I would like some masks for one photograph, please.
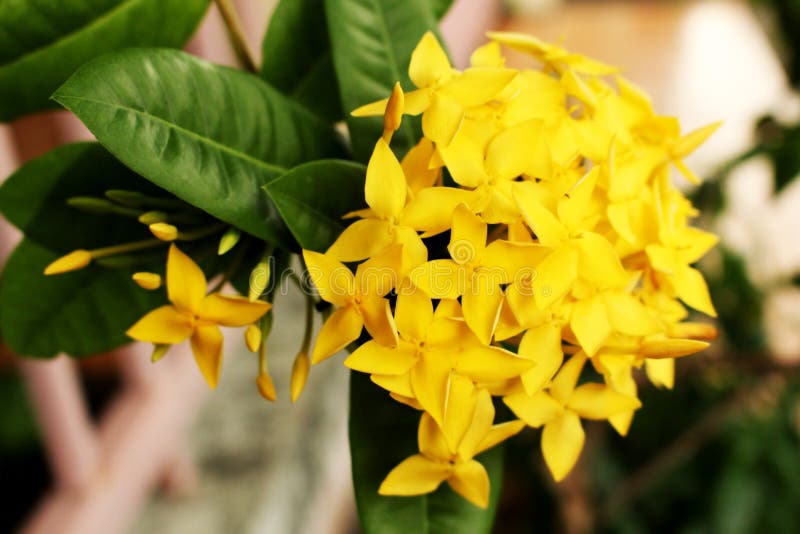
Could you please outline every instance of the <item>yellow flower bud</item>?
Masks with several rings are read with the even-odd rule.
[[[390,142],[393,132],[397,130],[401,125],[404,108],[404,94],[398,82],[394,87],[391,95],[388,101],[384,115],[384,131],[383,138],[388,143]]]
[[[251,302],[254,302],[260,298],[267,286],[269,282],[271,274],[271,268],[268,260],[263,260],[252,271],[250,277],[249,293],[248,297]]]
[[[275,402],[276,398],[276,394],[274,385],[272,380],[268,373],[262,373],[257,377],[256,384],[259,391],[262,397],[267,400]]]
[[[79,270],[89,265],[92,259],[91,253],[86,250],[80,249],[72,252],[56,260],[47,266],[44,271],[44,275],[50,275],[59,274],[72,271]]]
[[[710,345],[707,342],[689,339],[662,339],[660,340],[648,341],[643,344],[641,350],[642,357],[650,358],[676,358],[690,355],[705,349]]]
[[[154,236],[163,241],[174,241],[178,236],[178,229],[173,225],[166,223],[160,222],[149,225],[150,230]]]
[[[153,350],[151,357],[151,362],[155,363],[162,359],[166,354],[172,345],[168,344],[155,344]]]
[[[708,323],[687,322],[683,323],[678,323],[670,326],[669,331],[670,337],[677,338],[708,340],[716,339],[718,333],[716,327],[713,325]]]
[[[262,340],[262,331],[257,325],[252,324],[247,327],[245,334],[245,338],[246,344],[248,348],[251,352],[258,352],[261,346]]]
[[[310,358],[306,352],[300,352],[295,359],[292,370],[291,379],[291,399],[293,403],[299,398],[306,384],[310,367]]]
[[[218,255],[224,255],[234,247],[238,242],[241,236],[240,230],[234,227],[229,227],[227,231],[223,235],[220,240],[218,248]]]
[[[145,272],[136,272],[132,277],[135,282],[142,288],[148,290],[153,290],[158,289],[161,285],[162,281],[161,276],[155,273]]]

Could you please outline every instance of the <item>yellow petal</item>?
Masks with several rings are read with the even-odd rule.
[[[470,286],[464,293],[462,297],[462,308],[465,321],[481,342],[487,345],[490,344],[498,323],[503,299],[503,292],[496,277],[487,272],[474,272]]]
[[[513,196],[525,221],[531,228],[541,244],[547,246],[557,246],[568,238],[567,230],[557,217],[544,206],[531,188],[520,184],[515,184],[513,191]]]
[[[351,271],[345,266],[330,255],[304,250],[303,255],[307,269],[307,273],[320,295],[322,299],[337,306],[346,306],[349,302],[351,297],[355,295],[355,280]]]
[[[66,255],[59,258],[47,266],[44,271],[44,275],[49,275],[60,274],[81,269],[89,265],[92,259],[91,252],[82,249],[73,251]]]
[[[291,399],[293,403],[297,401],[303,390],[307,381],[310,367],[310,357],[304,352],[300,352],[296,357],[292,368],[290,385]]]
[[[454,77],[441,86],[441,92],[447,95],[464,108],[469,108],[482,105],[492,100],[518,75],[516,69],[491,67],[473,67]]]
[[[423,115],[422,120],[422,127],[424,135],[438,146],[445,147],[450,144],[460,127],[464,118],[464,111],[462,107],[457,104],[455,100],[437,92],[433,96],[430,105]]]
[[[427,354],[422,357],[411,371],[411,384],[414,395],[419,402],[441,427],[444,425],[444,415],[450,380],[451,371],[449,361],[438,354]]]
[[[454,491],[475,505],[483,509],[488,509],[490,489],[490,483],[488,475],[482,464],[475,460],[456,464],[453,473],[448,479],[448,483]]]
[[[193,320],[192,316],[175,308],[174,306],[167,305],[158,308],[148,313],[144,316],[126,332],[127,336],[139,341],[145,341],[157,344],[175,344],[180,343],[187,339],[193,332]]]
[[[604,237],[598,234],[590,232],[584,232],[579,239],[575,240],[579,253],[579,277],[601,288],[620,287],[625,287],[629,279],[612,244]]]
[[[453,213],[458,205],[464,203],[468,203],[475,197],[471,191],[449,187],[428,187],[418,191],[413,199],[406,205],[399,218],[400,223],[416,230],[424,232],[424,238],[443,232],[451,227],[453,219]]]
[[[571,470],[579,458],[585,439],[585,435],[579,417],[574,413],[566,411],[559,417],[545,425],[542,435],[541,447],[545,461],[556,482],[561,481]]]
[[[429,31],[422,38],[413,51],[410,59],[409,70],[409,76],[416,86],[420,88],[431,85],[450,74],[451,70],[451,66],[447,55],[441,46],[433,33]]]
[[[383,250],[392,243],[391,225],[388,221],[372,218],[366,218],[354,222],[344,230],[326,252],[327,257],[343,262],[353,262],[363,260],[376,254]]]
[[[476,455],[481,453],[489,449],[511,437],[519,433],[525,426],[525,422],[519,420],[515,420],[502,423],[492,426],[484,439],[479,445],[475,452]]]
[[[530,329],[525,333],[520,343],[518,353],[520,357],[534,361],[535,366],[521,375],[522,382],[526,392],[531,395],[541,390],[555,374],[563,362],[563,353],[561,345],[561,328],[553,323],[546,323]]]
[[[401,344],[396,347],[386,347],[375,341],[368,341],[355,350],[344,362],[345,366],[356,371],[373,374],[393,376],[406,373],[413,367],[417,360],[414,347],[409,344]]]
[[[696,269],[689,267],[684,267],[674,274],[671,279],[679,298],[689,306],[712,317],[716,317],[716,311],[711,300],[706,282],[701,273]]]
[[[470,407],[464,406],[466,425],[457,440],[458,445],[457,450],[459,457],[463,460],[472,458],[480,452],[481,448],[491,430],[495,415],[495,410],[489,390],[481,389],[473,393],[474,401]],[[458,405],[449,405],[448,418],[453,411],[462,410]]]
[[[443,424],[441,428],[450,451],[461,450],[460,445],[467,432],[472,427],[478,396],[474,384],[467,377],[451,374],[443,418]],[[486,430],[491,426],[494,412],[493,408]],[[485,395],[489,393],[484,391]]]
[[[221,330],[216,326],[198,326],[195,330],[191,338],[191,346],[197,365],[209,386],[212,390],[216,388],[222,364],[222,356],[223,336]]]
[[[370,376],[371,381],[382,388],[388,391],[393,395],[401,396],[401,397],[413,399],[414,395],[410,382],[410,374],[394,375],[376,375],[374,374]],[[423,408],[420,406],[414,408],[417,409],[422,410]]]
[[[472,54],[470,58],[470,64],[474,67],[501,67],[505,65],[505,58],[502,56],[499,44],[495,42],[491,42],[476,49]]]
[[[407,192],[405,177],[401,165],[389,146],[383,139],[379,139],[375,146],[373,153],[368,164],[365,186],[365,196],[367,204],[374,210],[377,215],[385,219],[390,219],[397,216],[405,205]]]
[[[449,462],[452,458],[454,453],[448,445],[444,435],[435,421],[429,414],[423,413],[420,419],[418,430],[418,447],[420,452],[428,458],[442,462]]]
[[[448,463],[437,462],[429,459],[421,454],[417,454],[406,459],[393,469],[382,482],[378,490],[379,495],[400,495],[405,496],[426,494],[433,492],[445,480],[449,477],[452,471],[452,466]]]
[[[569,400],[574,390],[581,373],[586,362],[586,356],[583,352],[579,352],[571,357],[562,367],[551,383],[549,390],[550,394],[561,404],[566,404]]]
[[[587,83],[581,78],[571,69],[565,72],[561,78],[561,82],[567,93],[576,97],[591,108],[596,108],[598,104],[597,97]]]
[[[391,314],[391,309],[389,301],[387,299],[372,295],[364,295],[358,308],[364,322],[364,325],[371,337],[380,343],[386,346],[393,346],[397,345],[398,339],[397,330]]]
[[[528,172],[531,168],[545,160],[549,163],[549,151],[536,150],[536,147],[545,148],[541,121],[533,119],[503,130],[492,139],[487,148],[486,159],[486,169],[490,176],[498,180],[510,180]]]
[[[572,308],[570,325],[581,346],[588,356],[594,356],[604,343],[611,333],[611,327],[603,300],[597,296],[592,298],[575,302]]]
[[[498,347],[477,345],[464,349],[456,358],[455,368],[458,373],[469,377],[477,382],[493,382],[503,380],[517,376],[533,367],[534,363],[529,360],[523,359],[508,351]]]
[[[335,310],[323,325],[318,335],[312,355],[312,363],[317,364],[333,355],[360,337],[364,321],[355,309],[349,306]]]
[[[636,298],[632,295],[623,291],[610,291],[602,293],[606,305],[607,315],[612,327],[618,332],[634,336],[644,336],[656,333],[660,330],[660,326],[648,309]]]
[[[451,233],[448,251],[455,262],[461,265],[480,261],[485,248],[487,235],[487,225],[464,204],[460,204],[454,208]]]
[[[437,168],[430,169],[429,164],[434,151],[434,147],[433,142],[424,136],[404,157],[401,163],[407,182],[408,188],[416,195],[420,190],[433,187],[441,174],[441,170]]]
[[[590,205],[599,173],[599,167],[593,167],[590,171],[583,176],[570,190],[567,197],[564,198],[559,202],[557,210],[559,218],[566,227],[574,231],[580,229],[584,220],[589,214]]]
[[[672,389],[674,385],[675,369],[675,360],[670,358],[662,359],[647,359],[645,362],[645,368],[646,374],[651,383],[658,387],[663,387],[667,389]]]
[[[560,416],[563,411],[563,406],[551,396],[544,392],[540,391],[532,396],[522,393],[517,393],[503,397],[504,403],[509,407],[516,416],[528,425],[532,427],[538,427]]]
[[[227,296],[217,293],[213,293],[204,298],[197,313],[200,319],[213,322],[223,326],[239,327],[254,323],[270,310],[272,304],[262,301],[251,302],[248,298],[233,296]]]
[[[428,257],[428,250],[424,243],[416,231],[409,227],[405,226],[397,226],[395,229],[395,242],[402,245],[402,259],[400,273],[401,277],[405,277],[410,271],[426,262]]]
[[[354,117],[384,116],[389,98],[384,98],[384,99],[360,106],[360,107],[352,111],[351,114]]]
[[[566,407],[575,412],[580,416],[586,419],[604,420],[614,415],[639,408],[641,404],[637,398],[622,394],[603,384],[593,383],[587,383],[579,386],[574,390]]]
[[[409,274],[409,278],[414,285],[432,298],[447,299],[457,299],[464,291],[467,284],[465,269],[451,260],[434,260],[425,263],[412,270]]]
[[[722,122],[716,122],[695,130],[684,136],[673,146],[672,151],[676,157],[684,157],[692,152],[709,138],[722,124]]]
[[[536,269],[539,275],[532,281],[535,300],[540,309],[546,308],[569,292],[577,277],[578,257],[577,251],[572,246],[561,246],[556,249],[543,260]]]
[[[161,276],[155,273],[145,272],[138,272],[133,274],[132,278],[138,285],[144,289],[149,290],[153,290],[158,289],[161,285]]]
[[[193,313],[197,312],[204,298],[207,287],[206,279],[202,271],[192,259],[181,251],[173,244],[170,247],[167,260],[166,279],[168,298],[176,307]]]
[[[398,295],[395,310],[395,322],[399,331],[405,340],[412,342],[423,342],[427,339],[429,330],[434,318],[433,305],[430,298],[422,291],[417,290],[415,291],[404,291]]]

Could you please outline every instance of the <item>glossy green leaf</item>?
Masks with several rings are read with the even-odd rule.
[[[275,8],[262,44],[262,77],[283,93],[288,95],[319,115],[333,122],[343,117],[331,55],[323,4],[323,0],[281,0]]]
[[[0,2],[0,121],[6,121],[27,113],[57,106],[48,99],[53,91],[61,84],[80,66],[96,56],[125,47],[142,46],[181,47],[189,38],[206,11],[208,0],[8,0]]]
[[[290,168],[308,160],[339,155],[342,151],[339,136],[332,127],[255,76],[239,71],[214,65],[178,51],[163,49],[132,49],[104,56],[84,66],[55,93],[54,98],[80,118],[110,152],[134,171],[182,199],[214,216],[256,236],[289,247],[292,242],[276,210],[262,190],[262,186]]]
[[[80,248],[91,248],[152,237],[147,228],[135,219],[111,215],[88,214],[66,205],[67,198],[78,196],[103,196],[108,189],[123,189],[134,190],[153,195],[159,195],[158,189],[123,165],[98,143],[76,143],[60,147],[23,165],[0,186],[0,213],[32,240],[54,251],[63,253]]]
[[[349,161],[337,160],[323,160],[300,165],[268,184],[265,188],[297,242],[305,249],[323,252],[336,238],[348,223],[340,218],[346,213],[365,207],[364,188],[366,169],[363,165]]]
[[[385,497],[377,493],[378,487],[389,471],[407,457],[417,453],[416,437],[419,413],[392,400],[387,393],[371,382],[368,376],[358,373],[351,373],[349,433],[354,486],[361,526],[365,534],[405,534],[411,532],[425,534],[481,534],[491,532],[502,483],[503,460],[501,447],[496,447],[478,457],[489,473],[491,484],[490,507],[485,511],[473,505],[454,492],[445,483],[435,492],[429,495],[413,497]]]
[[[20,356],[51,357],[62,351],[73,356],[86,356],[107,351],[130,341],[124,333],[140,316],[164,302],[163,291],[150,292],[139,288],[131,279],[131,271],[123,269],[109,269],[94,265],[80,271],[52,276],[43,276],[44,267],[61,255],[27,240],[23,240],[8,259],[0,280],[0,327],[4,335],[4,342]]]
[[[325,0],[325,5],[334,61],[343,108],[347,114],[347,122],[356,159],[363,162],[368,160],[376,140],[382,133],[383,124],[381,117],[365,118],[353,118],[348,113],[361,105],[388,97],[395,83],[399,81],[404,89],[411,90],[413,86],[407,73],[412,51],[426,31],[437,31],[437,20],[430,0]],[[415,144],[420,135],[418,122],[407,117],[393,139],[393,147],[402,153]]]

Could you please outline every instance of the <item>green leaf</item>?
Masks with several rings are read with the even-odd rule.
[[[346,113],[354,153],[357,160],[364,162],[368,160],[375,142],[381,135],[383,127],[382,117],[356,118],[349,115],[350,111],[362,105],[388,97],[395,83],[399,81],[404,89],[409,90],[413,88],[407,73],[412,51],[426,31],[437,31],[437,22],[432,5],[428,0],[325,0],[325,5],[334,61],[343,108]],[[415,144],[420,135],[418,122],[407,117],[393,139],[393,145],[401,154]]]
[[[365,207],[364,188],[366,169],[363,165],[349,161],[337,160],[322,160],[299,165],[264,187],[278,209],[285,223],[299,244],[305,249],[323,252],[331,245],[348,223],[340,218],[346,213]]]
[[[6,263],[0,283],[0,328],[4,334],[4,342],[21,356],[52,357],[61,352],[76,356],[85,356],[104,352],[129,342],[124,332],[140,317],[164,302],[163,291],[152,292],[141,289],[131,279],[131,272],[123,269],[107,269],[96,265],[79,271],[53,276],[42,275],[44,267],[61,255],[26,239],[19,244]]]
[[[323,5],[323,0],[281,0],[274,11],[262,44],[262,59],[261,76],[279,90],[331,122],[335,122],[343,117],[331,56]]]
[[[11,0],[0,2],[0,121],[6,121],[27,113],[57,106],[49,100],[50,94],[79,67],[96,56],[126,47],[139,46],[181,47],[189,38],[206,11],[208,0]]]
[[[0,212],[30,239],[54,251],[63,253],[80,248],[92,248],[152,237],[147,228],[135,219],[111,215],[88,214],[66,205],[67,198],[77,196],[103,196],[108,189],[127,189],[155,195],[159,195],[159,190],[124,166],[99,144],[90,142],[65,145],[23,165],[0,186]]]
[[[361,526],[365,534],[403,534],[411,532],[425,534],[477,534],[491,532],[502,482],[502,450],[499,446],[477,457],[487,470],[491,481],[490,505],[486,511],[476,507],[451,490],[445,482],[434,494],[414,497],[386,497],[378,494],[378,487],[389,471],[407,457],[417,453],[416,437],[419,413],[392,400],[387,393],[371,382],[368,376],[358,373],[351,373],[349,433],[354,486]]]
[[[163,49],[130,49],[101,57],[81,68],[53,95],[56,100],[79,117],[110,152],[134,171],[189,203],[253,235],[283,246],[291,246],[292,242],[278,214],[261,187],[290,168],[308,160],[339,155],[341,151],[340,138],[332,127],[255,76],[236,70],[214,65],[178,51]]]

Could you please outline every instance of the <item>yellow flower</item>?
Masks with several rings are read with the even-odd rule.
[[[396,334],[391,323],[391,312],[388,299],[382,298],[397,285],[402,249],[398,244],[388,248],[383,252],[358,266],[355,276],[346,266],[329,255],[305,250],[303,254],[310,277],[322,299],[338,307],[323,325],[318,335],[311,357],[312,363],[316,364],[328,358],[359,338],[364,326],[372,337],[388,345],[396,344]]]
[[[472,393],[467,402],[460,406],[458,438],[454,445],[450,444],[432,417],[426,413],[422,415],[418,430],[418,442],[420,453],[406,459],[389,473],[379,488],[379,493],[383,495],[418,495],[433,492],[442,482],[447,481],[451,488],[478,507],[487,508],[489,500],[489,479],[484,466],[472,458],[478,454],[492,447],[519,432],[525,426],[520,420],[493,425],[494,408],[489,394],[485,389]]]
[[[468,379],[469,384],[489,383],[514,377],[531,367],[532,363],[500,348],[485,345],[474,335],[463,321],[446,316],[435,317],[431,300],[421,292],[402,291],[398,297],[394,319],[400,339],[396,346],[386,346],[376,341],[368,341],[355,350],[345,361],[345,365],[354,370],[372,374],[374,382],[401,397],[413,399],[441,425],[447,430],[445,423],[448,417],[448,406],[458,410],[464,399],[448,399],[448,392],[453,393],[452,385],[457,376]]]
[[[541,444],[543,454],[547,465],[556,481],[562,480],[569,472],[577,461],[586,438],[579,418],[602,420],[637,408],[642,404],[634,397],[622,394],[603,384],[588,383],[575,387],[586,360],[586,356],[580,353],[572,357],[563,367],[550,386],[548,392],[542,391],[532,396],[522,393],[513,394],[505,397],[504,401],[517,417],[534,427],[544,426]]]
[[[214,293],[206,295],[207,287],[206,279],[200,268],[174,245],[171,245],[168,253],[166,280],[167,292],[171,305],[166,305],[149,312],[127,331],[127,335],[133,339],[159,344],[177,344],[191,338],[191,347],[199,368],[210,387],[215,389],[221,368],[223,335],[218,326],[240,327],[248,325],[256,321],[270,309],[270,304],[265,302],[250,302],[246,299]]]

